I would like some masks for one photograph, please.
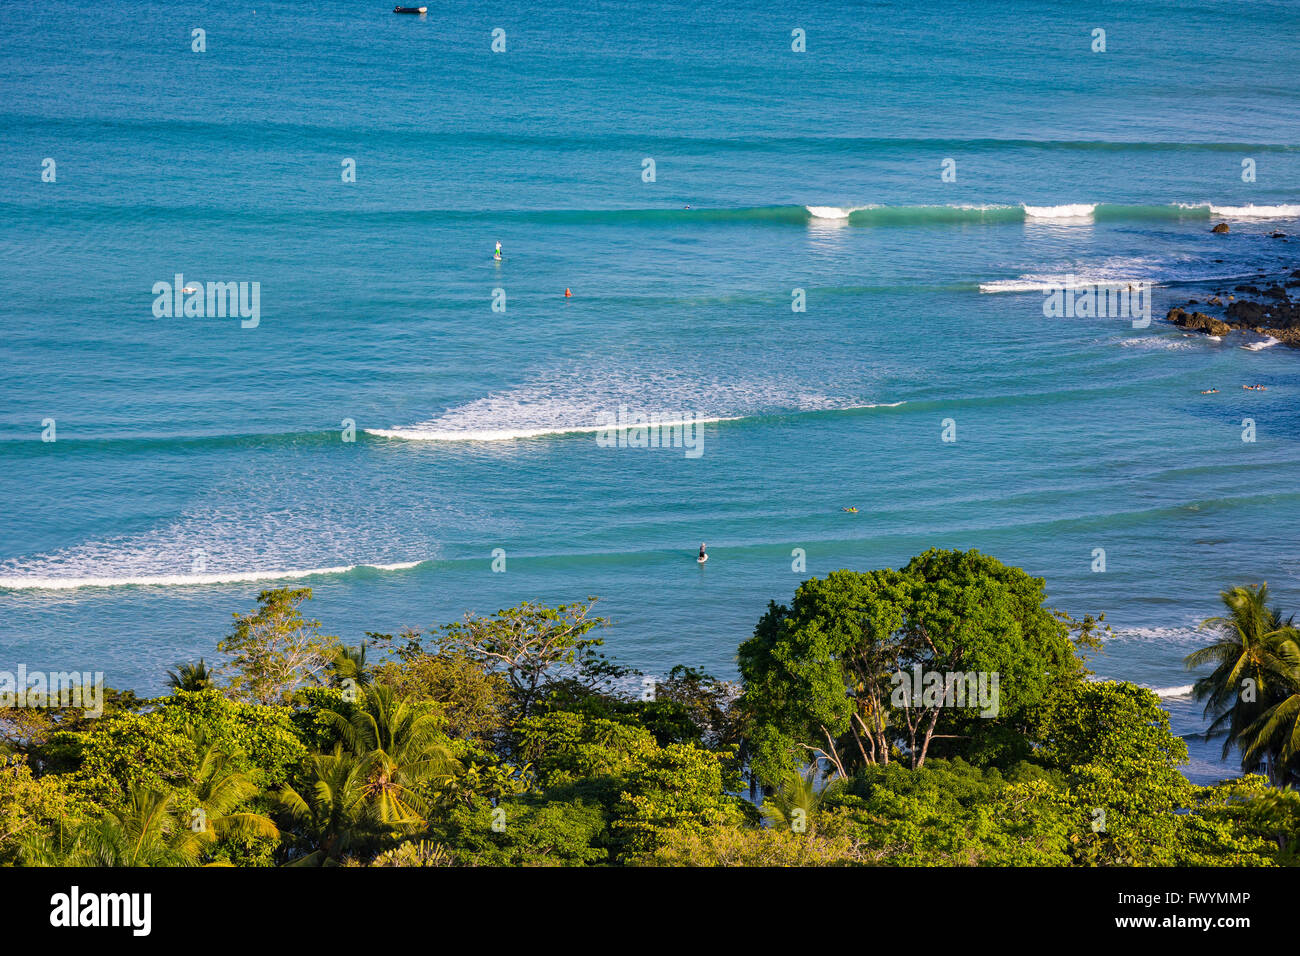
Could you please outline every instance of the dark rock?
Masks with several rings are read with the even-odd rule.
[[[1281,285],[1274,284],[1274,285],[1264,290],[1262,295],[1272,298],[1279,299],[1287,299],[1287,294]]]
[[[1288,235],[1279,231],[1276,231],[1271,234],[1270,238],[1284,238]]]
[[[1260,289],[1252,285],[1239,285],[1234,288],[1234,292],[1242,292],[1257,295],[1261,294]]]
[[[1220,222],[1213,227],[1211,231],[1218,234],[1228,233],[1230,231],[1227,222]]]
[[[1200,312],[1188,313],[1179,308],[1173,308],[1168,312],[1166,319],[1179,327],[1193,331],[1198,331],[1213,335],[1223,335],[1230,331],[1231,327],[1226,323]]]
[[[1257,303],[1242,300],[1231,303],[1226,310],[1226,315],[1236,322],[1248,327],[1256,326],[1264,320],[1266,314],[1264,306]]]

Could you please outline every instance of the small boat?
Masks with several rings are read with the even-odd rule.
[[[417,7],[408,7],[398,6],[394,8],[394,13],[399,14],[409,14],[422,15],[427,13],[427,7],[423,6]]]

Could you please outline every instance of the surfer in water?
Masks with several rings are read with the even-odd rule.
[[[706,545],[702,542],[700,546],[699,553],[697,559],[697,563],[702,564],[708,560],[708,556],[706,552]]]
[[[496,241],[495,246],[494,259],[498,261],[502,260],[502,247],[500,241]]]

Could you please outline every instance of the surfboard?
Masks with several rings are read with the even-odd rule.
[[[697,558],[697,563],[701,564],[705,563],[708,559],[708,555],[704,555]]]

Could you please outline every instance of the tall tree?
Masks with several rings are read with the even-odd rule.
[[[440,728],[440,718],[430,706],[414,703],[397,696],[389,685],[375,685],[366,690],[363,706],[353,709],[350,717],[333,710],[325,716],[339,731],[358,759],[361,769],[365,799],[372,806],[374,818],[387,826],[408,827],[423,823],[428,810],[428,802],[423,792],[424,785],[432,781],[440,782],[452,772],[456,764]]]
[[[306,619],[301,612],[301,605],[313,596],[310,588],[264,590],[257,596],[258,608],[250,614],[235,614],[235,627],[231,635],[218,644],[218,650],[230,656],[231,692],[237,697],[262,704],[282,703],[299,686],[320,683],[334,660],[338,638],[321,634],[319,621]]]
[[[1289,708],[1283,708],[1279,721],[1271,725],[1265,741],[1258,738],[1265,725],[1259,721],[1292,693],[1293,672],[1300,663],[1300,634],[1291,618],[1283,619],[1280,611],[1269,606],[1267,584],[1256,587],[1237,586],[1219,594],[1228,614],[1204,620],[1201,627],[1215,632],[1215,642],[1188,655],[1184,661],[1189,670],[1214,664],[1212,672],[1196,680],[1193,691],[1198,700],[1205,700],[1205,715],[1213,719],[1205,735],[1224,736],[1223,754],[1225,758],[1234,746],[1242,751],[1242,768],[1249,773],[1268,763],[1271,778],[1281,771],[1276,765],[1280,756],[1281,739],[1276,732]]]
[[[1043,581],[980,553],[932,550],[913,559],[904,569],[861,573],[843,570],[801,584],[790,607],[772,604],[738,655],[745,690],[740,702],[755,770],[762,779],[781,779],[797,764],[796,753],[827,761],[842,776],[855,764],[887,764],[895,751],[920,768],[937,739],[985,755],[1025,745],[1022,729],[1033,707],[1057,681],[1077,676],[1082,669],[1069,638],[1069,624],[1044,605]],[[956,698],[956,685],[947,683],[957,673],[984,679],[993,706],[983,709]],[[911,686],[917,673],[925,674],[926,690]],[[938,694],[933,693],[932,677],[943,683]]]
[[[526,602],[489,616],[466,615],[464,620],[445,626],[435,639],[438,653],[463,654],[492,670],[502,672],[509,682],[520,716],[532,713],[546,686],[560,672],[589,686],[595,686],[622,670],[611,665],[597,649],[604,641],[585,636],[592,630],[609,622],[590,614],[596,600],[593,596],[586,602],[549,608]]]

